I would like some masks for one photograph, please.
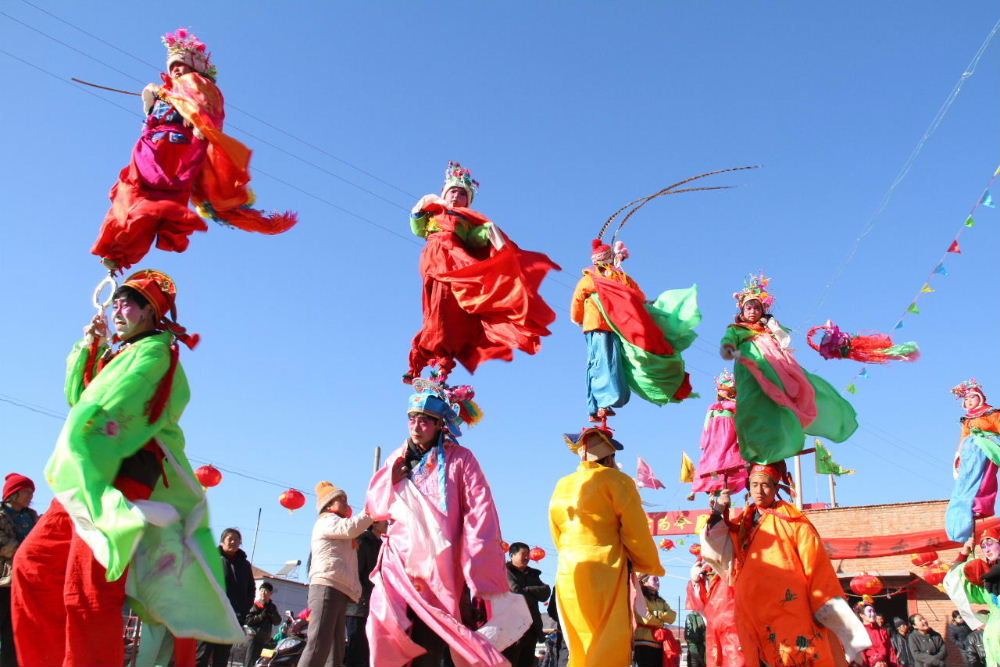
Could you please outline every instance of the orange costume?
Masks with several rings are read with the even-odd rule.
[[[597,331],[613,331],[594,300],[590,298],[596,291],[593,276],[593,270],[589,269],[584,271],[575,289],[572,302],[570,315],[573,322],[581,325],[584,332]],[[620,283],[628,287],[641,291],[637,283],[621,269],[608,266],[604,266],[597,269],[601,276]]]
[[[845,646],[852,658],[871,644],[864,627],[843,598],[843,591],[818,533],[801,511],[787,502],[776,500],[769,509],[761,509],[751,503],[735,521],[720,520],[704,529],[702,537],[702,554],[721,576],[726,576],[735,588],[736,625],[747,665],[761,665],[807,667],[830,667],[846,665]]]

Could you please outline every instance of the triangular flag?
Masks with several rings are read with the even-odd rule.
[[[688,455],[682,451],[682,464],[680,476],[680,481],[683,483],[693,483],[695,479],[695,465]]]
[[[857,394],[857,389],[855,383],[850,383],[846,389],[846,391],[852,394]]]
[[[869,376],[868,375],[867,368],[862,368],[858,375],[860,376],[858,377],[866,378],[866,380]]]
[[[975,222],[972,216],[970,215],[965,222],[965,226],[970,228],[975,226]]]
[[[901,320],[895,324],[893,328],[895,329],[899,329],[903,328],[903,321]]]
[[[949,275],[947,270],[943,264],[938,264],[934,271],[935,274],[943,275],[945,276]]]
[[[936,291],[928,284],[930,283],[925,283],[925,284],[921,290],[920,293],[932,293]]]
[[[959,246],[957,239],[952,242],[947,251],[949,253],[954,253],[961,254],[962,252]]]
[[[920,310],[919,309],[916,301],[912,302],[914,303],[911,303],[907,310],[907,312],[915,314],[920,314]]]
[[[638,457],[638,467],[636,481],[638,488],[648,488],[653,490],[666,488],[664,484],[656,478],[654,473],[648,463],[644,461],[641,457]]]
[[[838,476],[853,473],[856,471],[844,468],[832,460],[832,455],[823,445],[819,439],[815,439],[816,451],[815,464],[816,474],[829,474]]]
[[[991,208],[995,208],[995,204],[993,201],[991,194],[988,189],[984,193],[980,201],[981,205]]]

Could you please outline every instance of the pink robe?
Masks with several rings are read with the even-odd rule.
[[[366,508],[374,520],[393,520],[371,579],[374,583],[366,631],[371,649],[371,664],[386,667],[403,666],[426,651],[409,639],[408,632],[412,624],[407,615],[408,607],[451,647],[453,661],[460,667],[473,664],[495,667],[510,665],[486,637],[462,625],[459,602],[465,583],[474,597],[494,596],[509,592],[499,521],[489,485],[472,451],[451,441],[445,445],[446,459],[445,490],[447,513],[442,512],[441,484],[437,447],[427,454],[424,465],[396,484],[391,481],[391,464],[405,453],[405,444],[387,457],[387,464],[374,476],[367,493]]]
[[[705,423],[701,441],[702,454],[698,464],[692,489],[695,492],[706,492],[719,491],[726,487],[732,492],[739,492],[746,488],[747,473],[746,464],[740,453],[735,426],[736,401],[732,400],[723,400],[713,404],[710,408]],[[730,470],[727,474],[714,477],[703,477],[703,475],[738,467],[738,470]]]

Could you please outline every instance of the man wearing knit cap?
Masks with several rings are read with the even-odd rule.
[[[174,635],[232,644],[245,638],[222,589],[222,564],[209,527],[206,497],[186,458],[179,421],[190,395],[176,340],[192,346],[198,341],[176,323],[176,289],[172,279],[158,270],[142,270],[128,278],[113,296],[113,319],[117,333],[110,341],[102,313],[96,316],[70,354],[65,389],[71,409],[44,473],[56,498],[18,551],[13,576],[13,624],[19,657],[23,665],[120,666],[124,661],[122,608],[127,601],[147,619],[159,621]]]
[[[729,517],[730,498],[728,490],[723,489],[701,534],[702,557],[735,587],[736,624],[747,665],[776,665],[793,664],[805,667],[841,667],[856,659],[872,643],[867,632],[844,598],[842,588],[818,533],[805,515],[796,507],[778,497],[779,488],[788,490],[789,478],[784,461],[770,464],[752,464],[749,473],[749,490],[752,503],[733,519]]]
[[[9,473],[5,479],[2,495],[2,509],[0,509],[0,667],[16,667],[18,663],[11,617],[11,583],[14,554],[38,520],[38,513],[30,507],[35,488],[33,481],[27,477],[16,473]]]
[[[346,612],[348,602],[357,602],[362,594],[358,574],[357,539],[373,521],[365,511],[354,517],[345,491],[323,480],[316,487],[318,516],[312,532],[310,576],[308,603],[311,614],[307,645],[299,661],[301,665],[326,665],[340,667],[344,664]]]

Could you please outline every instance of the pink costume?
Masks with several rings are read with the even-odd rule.
[[[705,617],[707,626],[706,635],[705,660],[706,667],[743,667],[745,662],[736,630],[736,618],[735,589],[721,577],[712,573],[707,576],[701,576],[688,584],[688,604],[692,605],[692,598],[697,599],[698,611]]]
[[[430,450],[410,476],[392,484],[392,463],[408,452],[406,443],[387,458],[388,464],[375,475],[367,493],[366,510],[375,520],[392,520],[372,578],[375,586],[371,596],[367,634],[371,651],[371,664],[381,667],[403,666],[426,652],[410,639],[408,632],[413,622],[407,617],[407,607],[450,646],[454,663],[460,667],[473,664],[494,667],[510,665],[484,635],[469,629],[461,623],[459,600],[466,584],[474,597],[487,598],[509,592],[502,546],[499,520],[489,485],[473,452],[447,437],[442,444]],[[445,461],[438,460],[443,450]]]
[[[698,464],[692,489],[695,492],[714,492],[727,488],[733,493],[745,490],[747,477],[746,462],[740,454],[735,425],[736,401],[730,398],[723,398],[711,406],[706,418],[700,445],[702,454]],[[711,477],[705,475],[723,471],[727,473]]]

